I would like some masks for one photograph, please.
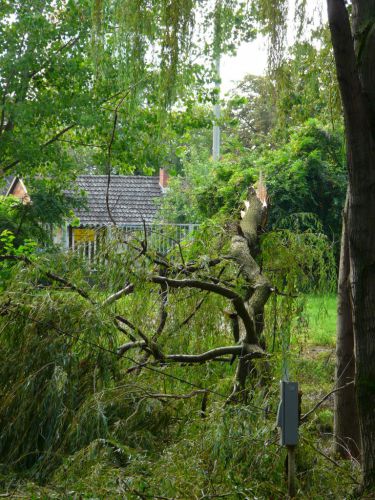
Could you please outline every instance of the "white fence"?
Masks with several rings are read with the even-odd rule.
[[[133,241],[134,242],[147,240],[147,247],[164,255],[166,254],[181,242],[191,238],[198,224],[154,224],[144,226],[140,224],[132,224],[121,227],[90,228],[86,227],[82,228],[70,228],[69,233],[69,248],[80,255],[92,260],[100,251],[107,244],[112,241],[117,241],[122,248]]]

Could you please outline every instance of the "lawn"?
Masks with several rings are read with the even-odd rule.
[[[308,321],[309,334],[308,339],[313,344],[320,345],[335,346],[337,310],[337,299],[336,295],[332,294],[330,295],[311,295],[307,297],[306,306],[306,314]]]

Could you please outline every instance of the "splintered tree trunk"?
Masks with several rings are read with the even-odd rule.
[[[262,331],[264,307],[271,292],[270,283],[262,273],[255,259],[259,251],[258,232],[265,223],[267,212],[267,192],[260,178],[257,192],[251,187],[248,191],[248,198],[245,202],[245,211],[241,212],[242,219],[239,225],[239,234],[232,238],[232,256],[238,265],[247,285],[245,306],[251,320],[250,325],[245,325],[243,321],[239,319],[239,333],[242,350],[237,367],[234,387],[230,400],[237,400],[239,395],[246,401],[245,381],[251,369],[251,354],[259,344],[260,335]]]
[[[360,449],[359,423],[354,384],[346,385],[354,381],[355,374],[354,343],[353,328],[349,290],[349,249],[347,229],[347,211],[348,195],[343,216],[343,221],[338,288],[338,305],[337,328],[336,359],[336,374],[335,379],[337,388],[345,386],[345,388],[335,393],[334,400],[334,423],[335,451],[345,458],[355,457],[358,458]]]
[[[375,10],[375,0],[353,0],[353,38],[347,9],[343,0],[328,0],[328,14],[337,72],[344,112],[349,180],[349,190],[347,228],[348,234],[350,271],[349,276],[355,351],[355,381],[361,437],[363,486],[369,489],[375,488],[375,247],[375,108],[373,100],[375,81],[375,32],[374,28]],[[356,48],[352,40],[356,40]]]

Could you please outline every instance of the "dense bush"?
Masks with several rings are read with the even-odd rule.
[[[179,221],[197,221],[237,212],[241,202],[245,197],[248,186],[254,183],[263,174],[270,198],[269,222],[268,229],[275,230],[282,228],[294,230],[312,230],[317,233],[322,232],[336,245],[340,239],[341,225],[341,213],[345,199],[346,185],[345,160],[342,134],[329,132],[315,120],[310,120],[293,132],[288,143],[276,149],[263,152],[245,152],[239,157],[232,153],[225,156],[219,164],[209,164],[202,161],[186,166],[186,177],[177,178],[171,185],[171,189],[166,201],[167,207],[165,211],[168,216]]]

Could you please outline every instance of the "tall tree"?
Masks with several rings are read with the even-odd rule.
[[[334,398],[334,432],[336,452],[344,458],[358,457],[360,450],[360,437],[358,415],[354,383],[355,369],[353,324],[350,298],[349,275],[350,271],[349,258],[349,248],[347,222],[348,195],[343,215],[338,284],[338,305],[336,351],[336,372],[335,376],[337,388],[342,387],[342,389],[336,392]]]
[[[365,488],[375,488],[375,366],[374,362],[375,350],[375,188],[375,72],[375,32],[374,28],[375,4],[373,0],[352,0],[352,26],[350,22],[348,8],[343,0],[327,0],[329,21],[339,83],[344,110],[349,180],[349,188],[347,224],[349,257],[349,280],[351,309],[353,322],[355,365],[355,382],[361,435],[363,484]]]
[[[47,1],[35,0],[17,1],[1,0],[0,36],[0,170],[7,175],[42,170],[47,164],[50,176],[58,176],[73,166],[66,149],[60,140],[78,124],[94,116],[92,94],[92,75],[90,59],[87,57],[90,46],[90,3],[85,1],[79,3],[69,0]]]

